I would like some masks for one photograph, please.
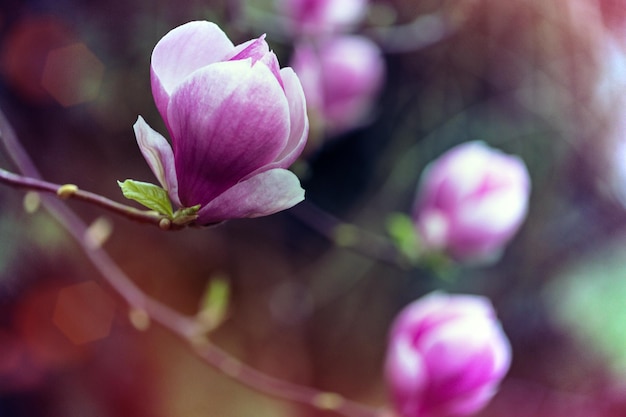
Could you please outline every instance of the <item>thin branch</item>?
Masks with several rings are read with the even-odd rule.
[[[78,243],[88,258],[104,278],[131,308],[131,320],[135,316],[134,324],[139,328],[148,326],[151,319],[188,343],[196,354],[211,366],[244,385],[261,393],[282,399],[308,405],[323,410],[330,410],[347,417],[381,417],[386,411],[348,400],[338,394],[325,392],[308,387],[295,384],[266,375],[243,363],[226,352],[209,342],[205,334],[205,327],[194,317],[184,315],[144,293],[124,272],[108,254],[105,250],[98,246],[94,246],[87,237],[87,225],[62,201],[51,195],[42,195],[42,203],[49,212]],[[34,165],[20,144],[6,117],[0,109],[0,136],[8,152],[16,165],[28,178],[12,174],[4,176],[4,183],[16,182],[16,185],[41,191],[58,193],[58,186],[43,181]],[[137,324],[143,322],[141,326]]]
[[[28,189],[34,191],[46,192],[56,194],[59,198],[66,199],[70,198],[86,202],[141,223],[153,224],[168,231],[181,228],[170,222],[168,217],[153,211],[142,210],[123,204],[117,202],[95,193],[79,189],[75,184],[68,184],[60,185],[34,178],[19,175],[0,168],[0,182],[11,186]]]
[[[373,26],[365,29],[364,34],[372,39],[379,44],[382,50],[386,53],[403,53],[417,51],[425,48],[442,41],[449,37],[455,33],[455,28],[447,21],[448,19],[441,13],[432,13],[418,16],[412,21],[406,24],[395,24],[387,26]]]
[[[311,228],[337,245],[354,251],[367,257],[387,264],[406,271],[412,267],[412,261],[402,254],[390,240],[380,235],[364,230],[353,224],[344,222],[306,200],[289,210],[289,213]]]
[[[221,371],[237,380],[244,381],[247,386],[269,395],[280,398],[284,398],[322,410],[330,410],[342,415],[350,417],[382,417],[385,409],[379,409],[351,401],[336,393],[320,391],[316,389],[292,384],[286,381],[271,377],[252,368],[235,359],[215,345],[207,342],[200,342],[195,345],[196,351],[200,357],[217,366]]]
[[[361,229],[354,225],[343,222],[306,200],[290,211],[292,215],[339,246],[348,248],[369,257],[404,270],[409,269],[411,265],[410,261],[386,238]],[[0,168],[0,183],[29,190],[56,194],[61,199],[74,199],[86,202],[120,215],[137,222],[156,225],[164,230],[178,230],[184,227],[173,222],[165,215],[152,211],[142,210],[117,202],[95,193],[79,189],[76,185],[72,184],[59,185],[36,178],[19,175]]]

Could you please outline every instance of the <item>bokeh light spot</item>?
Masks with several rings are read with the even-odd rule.
[[[49,52],[44,68],[41,81],[42,87],[63,106],[67,107],[91,101],[97,98],[102,82],[104,71],[104,64],[82,43],[77,43],[64,47],[55,49]]]
[[[23,295],[16,313],[16,326],[21,337],[24,341],[29,355],[42,370],[62,368],[81,360],[84,354],[83,346],[76,346],[69,341],[52,322],[51,318],[54,310],[58,293],[58,282],[49,285],[45,285],[42,289],[38,287]]]
[[[39,208],[41,204],[41,199],[38,193],[33,191],[30,191],[25,194],[23,202],[24,209],[27,213],[32,214],[36,212]]]
[[[53,322],[66,337],[75,344],[82,344],[104,338],[109,335],[115,312],[115,303],[102,289],[97,283],[91,281],[66,287],[59,292],[53,316]]]
[[[149,315],[143,310],[139,309],[131,309],[129,313],[129,319],[131,323],[137,330],[141,331],[145,331],[149,328],[151,323]]]
[[[50,51],[73,43],[75,38],[67,26],[57,18],[48,16],[24,18],[13,26],[2,41],[2,53],[0,57],[0,68],[9,85],[19,93],[24,99],[38,103],[50,100],[49,93],[41,86],[41,79],[45,63]]]
[[[102,247],[103,244],[108,240],[111,235],[113,231],[113,226],[112,222],[108,219],[104,217],[99,217],[89,226],[85,234],[85,239],[87,244],[93,249]]]

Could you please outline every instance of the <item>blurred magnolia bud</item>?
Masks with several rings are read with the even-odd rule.
[[[455,147],[433,162],[423,172],[416,200],[413,217],[424,246],[428,251],[443,251],[458,261],[473,262],[486,262],[498,259],[504,246],[515,234],[526,217],[530,190],[530,178],[525,165],[520,158],[505,154],[488,146],[482,142],[475,141],[463,144]]]
[[[468,295],[452,295],[436,292],[422,298],[405,307],[396,318],[391,330],[385,366],[385,375],[396,410],[401,417],[440,417],[469,415],[484,407],[492,397],[509,368],[511,359],[511,350],[509,342],[500,325],[490,301],[484,297]]]
[[[348,30],[357,24],[366,14],[368,5],[368,0],[277,0],[277,4],[280,13],[285,15],[289,19],[288,28],[295,36],[303,35],[316,36],[335,33]]]
[[[321,124],[321,129],[329,134],[336,134],[355,127],[363,123],[371,110],[373,103],[383,84],[385,73],[385,67],[382,53],[376,44],[362,36],[351,35],[329,38],[314,45],[304,43],[296,45],[291,65],[301,81],[307,101],[307,106],[313,123]]]

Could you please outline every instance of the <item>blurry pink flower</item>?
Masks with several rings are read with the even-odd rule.
[[[158,42],[152,54],[151,69],[152,90],[156,105],[171,136],[173,148],[140,117],[134,127],[139,146],[150,167],[175,204],[181,207],[201,206],[197,223],[210,224],[228,219],[268,215],[290,207],[304,199],[304,193],[297,177],[287,169],[301,153],[306,143],[308,124],[304,94],[297,76],[290,68],[279,69],[277,58],[262,37],[234,46],[221,29],[211,22],[199,21],[185,24],[172,30]]]
[[[385,74],[385,66],[381,51],[376,44],[362,36],[341,36],[326,39],[314,47],[308,44],[297,45],[292,58],[291,65],[300,78],[307,98],[307,104],[311,114],[320,118],[322,124],[329,133],[337,133],[357,126],[362,123],[370,110],[376,97],[382,86]]]
[[[507,155],[480,142],[476,141],[457,146],[429,165],[422,174],[413,216],[423,244],[428,251],[443,250],[457,260],[462,261],[484,262],[497,259],[506,243],[514,236],[526,216],[530,189],[530,179],[525,165],[519,157]]]
[[[436,292],[419,299],[406,307],[395,320],[391,331],[385,366],[385,374],[395,407],[401,417],[441,417],[470,415],[485,406],[495,393],[500,382],[508,370],[511,359],[510,344],[497,319],[491,303],[485,297],[466,295],[450,295]]]
[[[289,29],[296,35],[318,35],[334,33],[347,30],[358,23],[366,15],[368,4],[368,0],[277,0],[279,11],[289,19]]]

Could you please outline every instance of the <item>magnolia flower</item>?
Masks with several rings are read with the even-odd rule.
[[[289,24],[290,30],[296,34],[315,35],[329,34],[347,30],[359,22],[366,15],[368,4],[368,0],[277,0],[277,4],[281,12],[290,19]]]
[[[481,142],[470,142],[455,147],[427,167],[423,173],[415,206],[413,217],[424,246],[431,251],[443,250],[457,260],[481,262],[497,259],[506,243],[513,237],[526,217],[530,188],[530,179],[525,165],[522,160],[515,156],[510,156],[489,147]]]
[[[262,37],[235,46],[218,26],[205,20],[185,24],[170,31],[155,45],[151,62],[151,84],[156,105],[167,126],[172,142],[172,148],[164,137],[149,127],[140,116],[134,127],[137,141],[147,162],[172,201],[181,208],[200,205],[196,224],[213,224],[227,219],[268,215],[293,206],[305,197],[297,176],[286,169],[295,161],[304,148],[308,131],[305,100],[299,80],[290,68],[279,69],[279,62]]]
[[[315,115],[326,131],[332,134],[341,132],[357,126],[362,123],[370,111],[374,101],[383,84],[385,73],[385,66],[382,54],[377,45],[365,37],[353,35],[331,37],[321,41],[316,46],[304,43],[297,45],[292,58],[291,65],[301,80],[307,99],[307,104],[313,120]]]
[[[433,293],[412,303],[402,310],[392,326],[385,366],[385,375],[394,404],[401,417],[441,417],[469,415],[481,409],[491,399],[509,368],[511,359],[511,347],[497,319],[492,306],[488,299],[479,296]]]

